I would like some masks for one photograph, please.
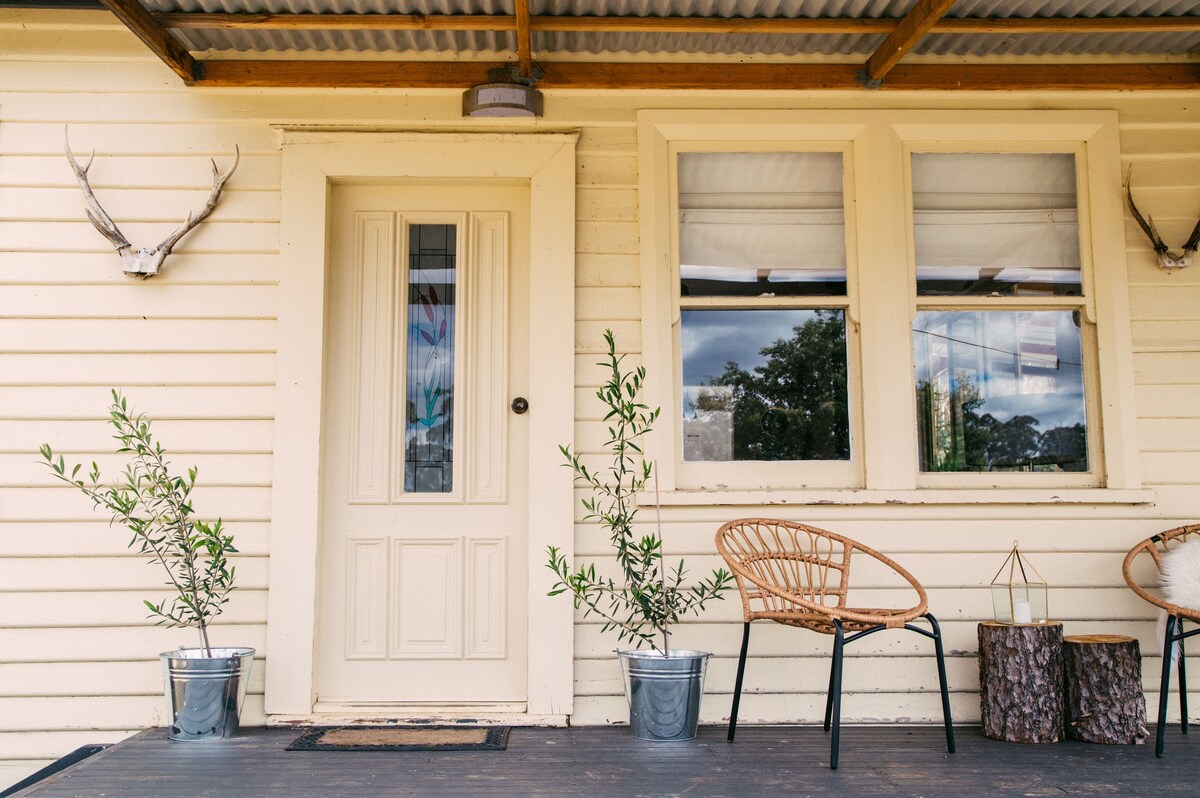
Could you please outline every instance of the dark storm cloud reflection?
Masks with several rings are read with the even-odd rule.
[[[760,350],[778,340],[792,338],[794,328],[816,318],[816,314],[811,310],[684,310],[682,314],[681,339],[684,386],[706,385],[724,373],[727,363],[732,361],[749,373],[766,361]]]

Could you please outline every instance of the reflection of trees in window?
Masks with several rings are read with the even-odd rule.
[[[949,393],[928,381],[922,381],[917,385],[919,420],[921,469],[927,471],[1087,471],[1086,426],[1081,422],[1038,431],[1039,419],[1027,414],[1018,414],[1002,422],[990,413],[978,413],[984,402],[973,380],[968,377],[957,380]]]
[[[822,309],[813,312],[814,318],[794,327],[791,339],[780,339],[760,350],[767,362],[748,371],[730,360],[723,374],[711,380],[711,385],[727,387],[726,391],[702,391],[697,401],[697,410],[732,410],[734,460],[846,460],[850,457],[847,399],[847,361],[844,317],[842,310]]]

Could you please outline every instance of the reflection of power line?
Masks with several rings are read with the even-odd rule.
[[[1021,353],[989,346],[970,341],[959,339],[925,330],[915,329],[915,332],[957,343],[1016,357],[1022,357]],[[1056,358],[1056,364],[1059,366],[1066,365],[1081,366],[1080,362],[1067,361]]]

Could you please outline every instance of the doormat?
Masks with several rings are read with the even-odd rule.
[[[306,732],[285,749],[289,751],[470,751],[505,750],[510,729],[508,726],[415,726],[411,727],[379,726],[338,726],[334,727],[315,727]]]

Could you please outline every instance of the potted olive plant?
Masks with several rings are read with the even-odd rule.
[[[607,360],[601,364],[610,375],[596,395],[606,408],[609,439],[604,446],[612,461],[605,469],[592,470],[568,446],[559,446],[578,483],[587,485],[592,495],[582,500],[586,519],[595,521],[608,532],[620,578],[599,575],[594,564],[579,565],[575,571],[556,547],[548,547],[548,568],[558,577],[549,594],[571,593],[575,606],[604,620],[603,631],[615,630],[619,641],[632,643],[633,650],[618,651],[630,710],[630,725],[634,737],[649,740],[686,740],[696,736],[708,652],[672,648],[670,626],[686,615],[700,612],[709,600],[723,598],[722,592],[731,586],[732,576],[722,568],[697,582],[685,586],[686,572],[682,559],[674,568],[665,563],[660,522],[653,533],[639,534],[635,529],[637,493],[647,487],[655,471],[643,452],[642,442],[660,413],[637,401],[646,370],[623,371],[612,331],[606,329]],[[652,650],[639,650],[648,643]]]
[[[173,740],[205,740],[236,736],[254,653],[253,648],[220,648],[210,645],[209,625],[222,611],[234,586],[235,567],[228,562],[228,554],[236,552],[231,535],[225,533],[220,519],[210,523],[195,519],[190,497],[198,477],[196,468],[189,469],[185,477],[171,475],[163,446],[152,437],[150,420],[143,414],[130,415],[124,396],[114,390],[108,418],[119,444],[116,452],[129,458],[123,476],[113,484],[102,483],[99,467],[94,461],[85,479],[78,476],[83,464],[70,466],[45,443],[39,451],[54,477],[80,490],[99,509],[110,514],[113,523],[123,525],[133,534],[128,545],[164,569],[174,596],[157,602],[143,602],[159,626],[196,628],[202,645],[161,653],[170,721],[168,737]]]

